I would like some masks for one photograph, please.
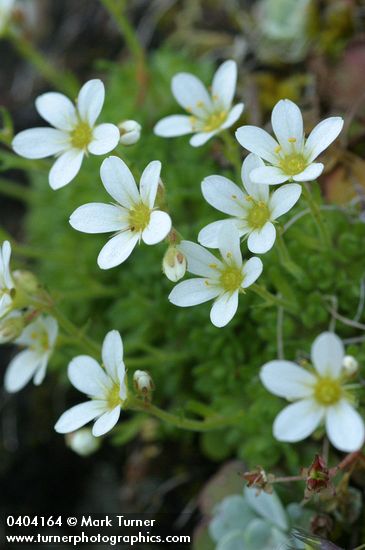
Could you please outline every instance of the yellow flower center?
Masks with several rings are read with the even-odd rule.
[[[32,332],[31,337],[34,342],[30,347],[35,350],[49,351],[49,341],[47,332]]]
[[[71,143],[74,148],[79,149],[84,149],[88,146],[92,139],[92,130],[87,122],[80,121],[78,125],[74,129],[71,134]]]
[[[332,405],[339,401],[342,395],[343,391],[339,380],[326,377],[319,378],[314,389],[314,396],[317,401],[321,404],[327,406]]]
[[[220,110],[222,111],[218,111],[211,113],[206,119],[205,117],[204,125],[202,129],[205,132],[209,132],[213,131],[217,129],[224,123],[226,119],[228,114],[226,110]]]
[[[246,219],[249,226],[254,229],[259,229],[263,227],[266,222],[270,220],[270,211],[266,203],[262,201],[252,201],[252,205],[249,211]]]
[[[223,289],[228,292],[233,292],[239,289],[243,281],[244,277],[242,273],[241,269],[235,266],[226,266],[222,271],[220,277],[220,284]]]
[[[129,215],[129,219],[130,229],[133,231],[140,232],[144,230],[148,225],[150,220],[151,212],[150,208],[146,205],[141,202],[141,203],[135,205],[130,211]]]
[[[109,393],[107,401],[108,407],[110,409],[112,409],[119,405],[121,405],[120,390],[119,385],[115,384],[114,384]]]
[[[287,155],[280,159],[280,166],[285,173],[289,175],[294,175],[298,174],[304,170],[308,164],[304,156],[300,153],[294,152]]]

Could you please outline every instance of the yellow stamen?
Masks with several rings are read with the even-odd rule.
[[[223,289],[227,292],[233,292],[239,289],[243,281],[244,277],[241,269],[235,266],[226,266],[221,273],[220,280],[220,284]]]
[[[80,121],[78,125],[74,129],[71,133],[71,143],[74,148],[84,150],[89,144],[92,140],[92,130],[87,122]]]
[[[340,383],[338,379],[333,379],[329,377],[319,377],[314,389],[314,396],[317,401],[321,404],[327,406],[332,405],[338,402],[341,398],[343,394],[343,390]]]
[[[131,231],[142,232],[148,225],[150,220],[151,212],[150,208],[142,202],[137,204],[130,210],[129,217],[129,223]]]

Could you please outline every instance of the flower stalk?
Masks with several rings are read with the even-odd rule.
[[[308,183],[304,183],[302,187],[303,191],[303,196],[306,201],[311,212],[313,218],[317,226],[319,234],[323,244],[325,248],[331,246],[331,240],[326,223],[322,215],[321,211],[320,206],[317,202],[313,197]]]

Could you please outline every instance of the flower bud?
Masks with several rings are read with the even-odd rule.
[[[0,344],[11,342],[18,338],[22,332],[25,326],[25,322],[23,317],[19,314],[13,313],[0,320]]]
[[[13,276],[15,284],[15,286],[20,288],[24,293],[31,295],[35,294],[39,289],[39,283],[37,278],[32,272],[24,270],[17,270],[13,272]]]
[[[306,473],[306,497],[308,497],[314,493],[318,493],[330,486],[330,478],[329,471],[324,460],[321,456],[317,454],[314,459],[311,465]]]
[[[147,371],[138,370],[134,372],[133,378],[134,384],[137,391],[146,398],[148,398],[150,394],[155,388],[152,378]]]
[[[355,374],[358,370],[359,366],[358,362],[354,357],[350,355],[346,355],[343,359],[342,366],[347,376],[351,376]]]
[[[179,251],[177,247],[172,245],[167,250],[164,256],[162,265],[162,269],[167,278],[172,282],[176,282],[182,278],[185,274],[187,266],[186,257]]]
[[[92,454],[98,450],[100,446],[100,438],[97,438],[92,435],[92,430],[88,428],[84,428],[68,434],[67,434],[65,438],[67,446],[80,456],[88,456]]]
[[[139,141],[142,127],[139,123],[133,120],[126,120],[118,124],[118,127],[120,131],[120,143],[124,145],[132,145]]]

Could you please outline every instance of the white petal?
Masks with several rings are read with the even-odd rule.
[[[54,428],[56,432],[63,434],[73,432],[86,424],[101,414],[105,411],[105,402],[99,401],[88,401],[77,405],[69,409],[63,413],[57,422]]]
[[[227,325],[231,321],[235,314],[237,310],[238,306],[238,291],[231,293],[225,293],[217,298],[214,303],[211,309],[210,316],[211,321],[216,327],[220,328]]]
[[[111,430],[115,426],[118,421],[120,416],[121,406],[119,405],[112,410],[106,412],[99,417],[96,421],[93,427],[92,431],[92,435],[96,437],[103,435]]]
[[[218,175],[213,175],[205,178],[201,185],[202,193],[206,201],[215,208],[224,213],[235,216],[240,217],[244,214],[244,210],[242,206],[246,201],[245,196],[241,189],[229,179]]]
[[[90,126],[93,126],[100,113],[104,103],[105,95],[105,90],[103,82],[98,79],[93,79],[84,84],[79,93],[77,101],[77,106],[81,119],[88,122]]]
[[[175,286],[168,297],[169,301],[173,304],[182,307],[187,307],[197,305],[206,302],[215,298],[220,294],[220,290],[217,286],[210,284],[206,279],[198,278],[183,281]]]
[[[47,316],[43,318],[43,323],[47,332],[48,336],[49,345],[53,348],[56,342],[58,335],[58,324],[57,320],[50,316]]]
[[[344,452],[353,452],[358,450],[364,445],[365,435],[364,422],[362,418],[359,414],[346,400],[342,400],[338,404],[327,409],[326,420],[326,429],[329,439],[334,447]]]
[[[152,211],[149,223],[142,233],[142,240],[148,245],[152,245],[162,241],[168,234],[170,232],[172,224],[170,216],[166,212],[158,211]]]
[[[210,97],[204,85],[198,78],[191,74],[187,73],[179,73],[172,78],[172,92],[175,98],[182,107],[190,113],[190,112],[199,117],[205,115],[208,108],[209,112],[212,108],[212,105]]]
[[[218,237],[219,250],[224,261],[225,262],[231,265],[232,264],[237,267],[241,267],[243,262],[242,257],[240,246],[240,236],[235,224],[232,220],[230,224],[224,224],[222,227]]]
[[[57,154],[68,148],[69,138],[64,132],[53,128],[35,128],[33,129],[25,130],[17,134],[12,141],[13,150],[19,155],[29,159],[38,159],[43,158]]]
[[[223,123],[220,128],[220,130],[223,130],[228,128],[235,124],[240,117],[242,113],[244,108],[244,103],[240,103],[236,105],[230,110],[226,119]]]
[[[71,215],[69,222],[72,227],[76,230],[91,234],[118,231],[128,228],[127,212],[120,207],[108,204],[98,203],[88,203],[77,208]]]
[[[227,60],[218,68],[213,78],[212,87],[212,92],[213,102],[221,106],[226,110],[230,109],[235,93],[237,78],[237,65],[235,61],[231,60]]]
[[[297,105],[288,99],[284,99],[279,101],[275,106],[272,112],[271,122],[275,134],[283,150],[288,153],[294,150],[302,151],[304,135],[303,128],[303,120],[301,112]],[[295,139],[294,143],[290,142],[289,139]]]
[[[302,191],[302,187],[298,184],[287,184],[282,186],[273,193],[270,199],[269,206],[271,214],[271,219],[274,220],[286,213],[294,206],[299,199]]]
[[[144,170],[141,177],[140,184],[140,193],[142,201],[148,206],[152,209],[154,205],[156,197],[160,176],[161,168],[161,161],[151,161]]]
[[[0,280],[5,287],[9,289],[13,287],[13,283],[10,271],[11,246],[9,241],[5,241],[0,249]]]
[[[303,182],[315,180],[316,178],[320,176],[323,171],[324,167],[324,165],[320,163],[313,163],[308,166],[300,173],[292,177],[294,181]]]
[[[172,115],[162,119],[155,125],[154,130],[155,134],[161,137],[171,137],[180,136],[192,133],[193,129],[190,117],[185,115]]]
[[[243,272],[245,276],[242,284],[242,288],[246,288],[253,284],[261,274],[263,269],[263,265],[261,260],[256,257],[252,257],[244,264],[243,268]]]
[[[255,183],[259,184],[274,185],[278,184],[283,183],[288,180],[291,176],[284,173],[282,169],[275,166],[266,166],[254,169],[250,174],[251,180]]]
[[[108,123],[104,123],[95,127],[93,131],[93,135],[92,140],[88,146],[88,151],[95,155],[103,155],[111,151],[118,145],[120,137],[120,133],[118,127],[113,124]]]
[[[236,132],[236,137],[239,143],[245,148],[251,152],[256,154],[263,159],[274,164],[277,162],[277,157],[275,154],[275,150],[278,146],[276,140],[265,131],[258,127],[247,125],[239,128]]]
[[[134,177],[124,161],[119,158],[114,156],[111,156],[103,161],[100,171],[100,175],[104,186],[107,191],[117,202],[126,207],[129,208],[135,204],[140,202],[140,197]]]
[[[260,229],[255,229],[250,233],[248,237],[247,244],[248,248],[251,252],[259,254],[263,254],[267,252],[271,249],[274,244],[276,237],[276,230],[274,225],[270,222],[266,222],[266,224]]]
[[[304,399],[286,407],[279,413],[274,422],[273,429],[274,436],[278,441],[296,442],[304,439],[310,435],[318,427],[324,416],[324,409],[320,407],[313,401],[309,399]]]
[[[139,234],[128,230],[118,234],[110,239],[101,250],[98,256],[97,263],[101,269],[109,269],[121,264],[129,257],[136,245],[139,239]]]
[[[190,273],[206,277],[218,277],[219,275],[217,268],[222,267],[222,262],[217,257],[201,246],[195,243],[188,241],[182,241],[178,247],[185,256],[187,260],[187,269]]]
[[[305,143],[305,154],[308,155],[308,162],[312,162],[322,152],[338,137],[343,127],[344,122],[341,117],[330,117],[321,122],[313,129]]]
[[[204,145],[209,139],[215,135],[216,135],[219,130],[213,130],[215,131],[207,132],[203,132],[197,133],[193,136],[192,137],[189,142],[193,147],[198,147]]]
[[[339,377],[341,371],[343,359],[345,355],[343,343],[337,335],[331,332],[324,332],[318,336],[312,344],[311,353],[311,360],[318,373],[322,376],[328,376],[334,378]]]
[[[68,184],[75,178],[79,171],[83,160],[84,152],[76,149],[72,149],[65,152],[56,160],[51,169],[49,175],[49,183],[52,189],[56,190]]]
[[[269,197],[269,189],[268,185],[261,183],[254,183],[251,179],[251,173],[254,169],[264,167],[265,165],[261,158],[251,152],[245,159],[242,165],[241,174],[242,181],[245,188],[248,194],[257,200],[267,202]]]
[[[43,381],[45,377],[48,364],[48,360],[49,358],[47,353],[41,360],[34,375],[33,382],[36,385],[40,385]]]
[[[15,356],[10,363],[5,373],[4,384],[6,390],[10,393],[16,392],[23,388],[30,380],[34,375],[41,362],[42,358],[39,354],[29,350],[24,350]]]
[[[84,355],[80,355],[71,360],[68,367],[68,377],[73,386],[81,392],[93,397],[104,399],[112,384],[106,373],[100,366],[96,360],[89,356]]]
[[[119,382],[118,370],[122,367],[125,371],[123,360],[123,345],[122,340],[120,334],[117,330],[113,330],[108,332],[104,339],[102,347],[102,356],[103,364],[109,375],[115,382]]]
[[[218,241],[219,234],[224,226],[228,224],[234,223],[239,233],[240,237],[246,234],[248,230],[244,224],[243,220],[233,219],[228,219],[224,220],[220,220],[209,224],[200,231],[198,236],[198,240],[201,245],[210,248],[219,248],[219,239]]]
[[[260,375],[261,381],[267,390],[276,395],[291,400],[308,397],[313,394],[313,387],[316,382],[316,377],[303,368],[292,362],[283,360],[274,360],[267,363],[261,368]]]
[[[51,92],[40,95],[36,100],[35,103],[37,110],[41,117],[55,127],[61,130],[70,131],[74,128],[77,123],[77,118],[75,106],[65,95],[55,92]]]

